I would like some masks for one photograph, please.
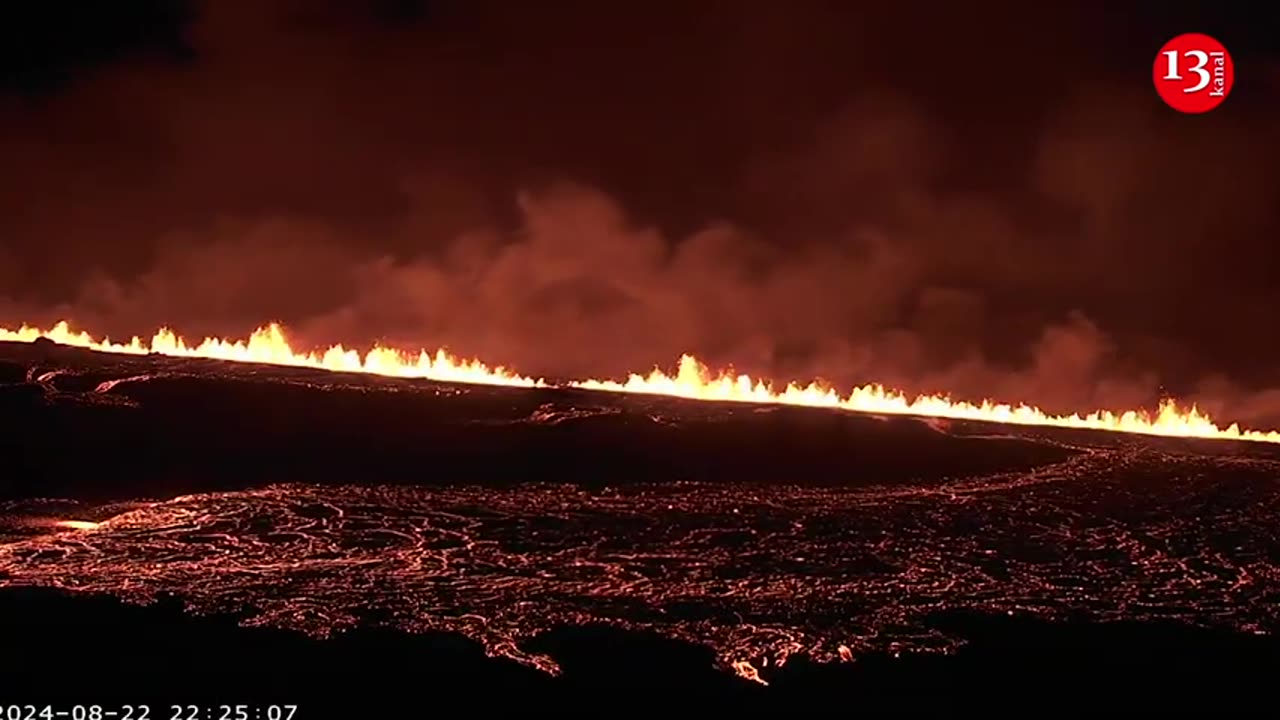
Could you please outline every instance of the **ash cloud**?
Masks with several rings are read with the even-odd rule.
[[[1280,421],[1268,316],[1280,298],[1274,282],[1280,130],[1262,92],[1242,82],[1221,113],[1192,119],[1168,112],[1150,91],[1147,70],[1164,28],[1103,23],[1099,11],[1011,9],[1010,22],[1057,27],[1052,37],[1012,33],[961,17],[939,19],[974,32],[951,35],[931,25],[905,33],[894,10],[854,11],[841,4],[755,10],[713,3],[679,16],[635,9],[484,12],[483,4],[428,4],[409,14],[371,12],[353,3],[202,4],[180,34],[190,46],[180,62],[143,54],[89,66],[58,90],[33,99],[0,98],[0,283],[0,322],[71,320],[87,328],[127,336],[171,324],[187,335],[242,334],[267,320],[282,320],[301,342],[441,347],[548,376],[617,376],[695,353],[714,365],[781,379],[825,378],[840,386],[873,381],[909,390],[1026,401],[1059,411],[1150,405],[1165,392],[1195,400],[1221,416],[1251,422]],[[963,82],[936,73],[937,62],[963,49],[977,66],[1002,68],[999,84]],[[1274,56],[1239,42],[1238,71],[1276,78]],[[1061,61],[1023,69],[1005,60],[1032,52]]]

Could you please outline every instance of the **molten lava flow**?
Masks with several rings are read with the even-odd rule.
[[[543,381],[517,375],[500,366],[491,368],[475,360],[461,360],[440,349],[433,355],[423,350],[416,355],[376,345],[362,357],[359,352],[336,345],[321,353],[300,353],[291,348],[280,326],[274,323],[254,331],[246,341],[206,338],[198,345],[192,347],[168,328],[161,328],[146,345],[138,336],[126,344],[94,339],[86,332],[74,333],[64,320],[46,331],[24,325],[15,331],[0,327],[0,341],[32,342],[41,337],[57,343],[110,353],[139,354],[155,353],[163,355],[314,368],[323,370],[430,379],[438,381],[536,387],[546,385]]]
[[[93,530],[99,528],[99,523],[87,521],[73,520],[64,520],[53,523],[57,527],[76,530]]]
[[[865,385],[844,396],[828,386],[815,382],[804,386],[789,384],[780,390],[763,381],[724,372],[715,375],[695,358],[685,355],[674,377],[656,369],[646,376],[633,374],[624,382],[592,380],[570,382],[567,386],[596,391],[654,394],[702,400],[826,407],[860,412],[907,415],[1023,425],[1045,426],[1177,437],[1225,439],[1280,443],[1280,431],[1242,430],[1236,423],[1222,429],[1194,406],[1184,409],[1171,400],[1162,402],[1155,416],[1139,409],[1121,412],[1099,411],[1087,415],[1051,416],[1035,406],[1000,404],[987,400],[975,404],[939,395],[923,395],[913,399],[879,385]],[[18,330],[0,329],[0,341],[32,342],[39,338],[104,352],[132,354],[155,354],[315,368],[332,371],[433,379],[438,381],[534,387],[547,387],[545,381],[517,375],[500,366],[492,368],[476,360],[462,361],[440,350],[433,355],[423,351],[413,354],[376,345],[363,356],[338,344],[321,353],[301,353],[292,349],[279,326],[273,323],[252,333],[247,341],[208,338],[192,347],[168,328],[159,330],[148,345],[135,336],[127,345],[94,339],[87,333],[71,331],[64,321],[45,331],[23,325]]]

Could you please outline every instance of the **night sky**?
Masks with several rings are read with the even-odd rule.
[[[383,341],[414,348],[439,346],[547,376],[611,375],[670,364],[683,352],[782,379],[823,378],[1036,403],[1058,411],[1135,406],[1171,392],[1253,425],[1280,420],[1280,333],[1280,40],[1261,4],[716,2],[201,2],[48,0],[0,8],[0,326],[68,319],[97,333],[145,334],[166,323],[189,335],[244,334],[267,320],[282,320],[303,343]],[[1226,44],[1236,64],[1236,87],[1223,106],[1203,116],[1181,115],[1162,104],[1151,85],[1152,62],[1165,41],[1182,32],[1207,32]]]

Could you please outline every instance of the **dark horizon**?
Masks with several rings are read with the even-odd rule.
[[[431,2],[214,4],[138,0],[105,6],[65,2],[7,11],[0,48],[0,326],[68,319],[96,333],[139,334],[167,324],[189,335],[242,335],[268,320],[282,320],[302,342],[444,347],[533,374],[606,377],[672,363],[682,353],[783,380],[814,377],[1033,403],[1054,411],[1139,406],[1167,393],[1198,402],[1216,416],[1271,427],[1280,424],[1280,377],[1270,314],[1280,303],[1275,242],[1280,225],[1280,53],[1265,24],[1205,3],[1104,5],[856,8],[847,3],[646,5],[639,4]],[[1224,42],[1236,63],[1237,85],[1222,107],[1202,116],[1181,115],[1162,104],[1151,86],[1151,62],[1164,41],[1182,32],[1206,32]]]

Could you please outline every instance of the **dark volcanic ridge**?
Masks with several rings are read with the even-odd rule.
[[[556,390],[466,386],[150,356],[106,356],[58,347],[13,345],[0,349],[0,412],[5,420],[4,526],[0,528],[0,586],[57,588],[145,603],[175,597],[192,614],[235,616],[242,624],[328,637],[371,629],[464,635],[492,655],[555,674],[565,668],[537,639],[556,628],[611,627],[709,647],[708,662],[766,681],[799,657],[818,662],[958,652],[967,637],[935,619],[950,613],[1055,621],[1160,622],[1254,635],[1274,633],[1280,606],[1280,482],[1270,446],[864,416],[846,412]]]
[[[876,417],[835,410],[703,401],[569,389],[536,389],[470,385],[161,356],[110,355],[51,345],[2,344],[0,354],[0,399],[7,411],[21,416],[5,439],[18,463],[5,493],[12,497],[93,493],[105,498],[244,487],[289,480],[426,484],[539,482],[606,483],[673,480],[869,484],[980,474],[1057,462],[1075,453],[1076,434],[895,416]],[[1096,439],[1109,445],[1128,440],[1122,436]],[[80,476],[92,464],[93,483]]]
[[[1083,448],[1154,448],[1170,452],[1280,458],[1280,445],[1173,438],[902,416],[875,416],[830,409],[704,401],[559,388],[537,389],[458,384],[199,359],[104,354],[47,343],[0,343],[0,407],[21,417],[2,440],[18,463],[8,484],[0,485],[0,497],[92,492],[108,498],[158,493],[258,485],[283,479],[354,480],[377,475],[380,482],[432,483],[537,481],[587,483],[682,480],[856,484],[917,482],[1033,467],[1062,460]],[[92,462],[95,482],[69,477]],[[145,463],[131,449],[141,443],[148,448]]]

